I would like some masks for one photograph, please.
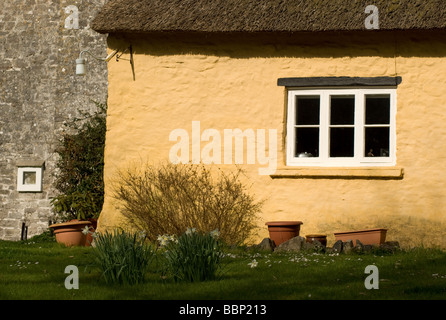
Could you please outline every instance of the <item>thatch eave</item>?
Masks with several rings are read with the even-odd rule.
[[[109,0],[93,21],[92,28],[96,31],[102,33],[136,33],[159,32],[204,32],[213,33],[244,32],[248,33],[261,32],[295,32],[358,31],[365,30],[364,22],[369,14],[364,11],[371,1],[363,0],[209,0]],[[379,10],[379,30],[446,30],[446,2],[442,0],[376,0],[372,2]]]

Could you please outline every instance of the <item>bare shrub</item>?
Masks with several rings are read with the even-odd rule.
[[[120,203],[120,210],[133,226],[140,230],[145,232],[149,240],[155,241],[159,235],[170,234],[180,235],[188,228],[194,228],[198,231],[207,232],[218,229],[222,240],[228,244],[241,244],[250,238],[255,230],[257,215],[260,211],[262,206],[262,201],[255,201],[254,197],[247,192],[247,187],[240,181],[241,169],[237,168],[236,172],[226,173],[220,170],[214,173],[203,165],[179,164],[168,163],[157,166],[146,165],[132,167],[120,172],[114,186],[114,198]]]

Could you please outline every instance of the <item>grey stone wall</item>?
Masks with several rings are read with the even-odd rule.
[[[97,61],[86,55],[88,70],[87,75],[83,77],[75,76],[75,61],[81,51],[87,49],[95,55],[103,57],[107,55],[106,36],[98,34],[90,28],[90,22],[106,0],[16,0],[3,2],[0,14],[0,240],[20,240],[23,222],[27,227],[28,238],[47,230],[49,220],[53,218],[50,203],[51,198],[56,194],[53,186],[57,156],[54,152],[57,143],[61,136],[64,121],[76,116],[80,110],[93,112],[96,107],[94,101],[105,103],[107,95],[107,66],[105,62]],[[17,169],[19,164],[27,161],[44,162],[43,179],[43,191],[36,193],[17,192]],[[68,10],[78,8],[76,22],[76,10]]]

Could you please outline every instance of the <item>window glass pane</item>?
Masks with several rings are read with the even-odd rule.
[[[354,128],[340,128],[336,127],[330,129],[330,157],[354,157]]]
[[[296,119],[295,125],[318,125],[320,121],[320,96],[300,96],[296,98]]]
[[[295,157],[319,157],[319,128],[295,128],[296,145],[295,146]]]
[[[23,184],[26,185],[32,185],[36,184],[36,172],[32,171],[33,172],[23,172]]]
[[[331,96],[330,105],[331,106],[330,111],[330,124],[333,125],[354,125],[354,113],[355,101],[354,96]]]
[[[390,124],[390,96],[379,96],[367,95],[366,98],[366,124]]]
[[[373,156],[378,157],[389,157],[389,150],[390,128],[388,127],[370,127],[365,129],[365,157],[371,157]]]

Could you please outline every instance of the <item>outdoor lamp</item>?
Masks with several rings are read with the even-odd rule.
[[[85,64],[85,59],[79,58],[80,59],[76,59],[76,75],[85,75],[86,71]]]
[[[76,59],[76,75],[80,75],[82,76],[86,74],[86,68],[85,64],[86,60],[81,56],[85,53],[87,53],[97,60],[102,61],[108,62],[109,61],[118,53],[118,50],[115,50],[111,53],[105,58],[99,58],[95,56],[88,51],[84,49],[80,54],[78,59]]]

